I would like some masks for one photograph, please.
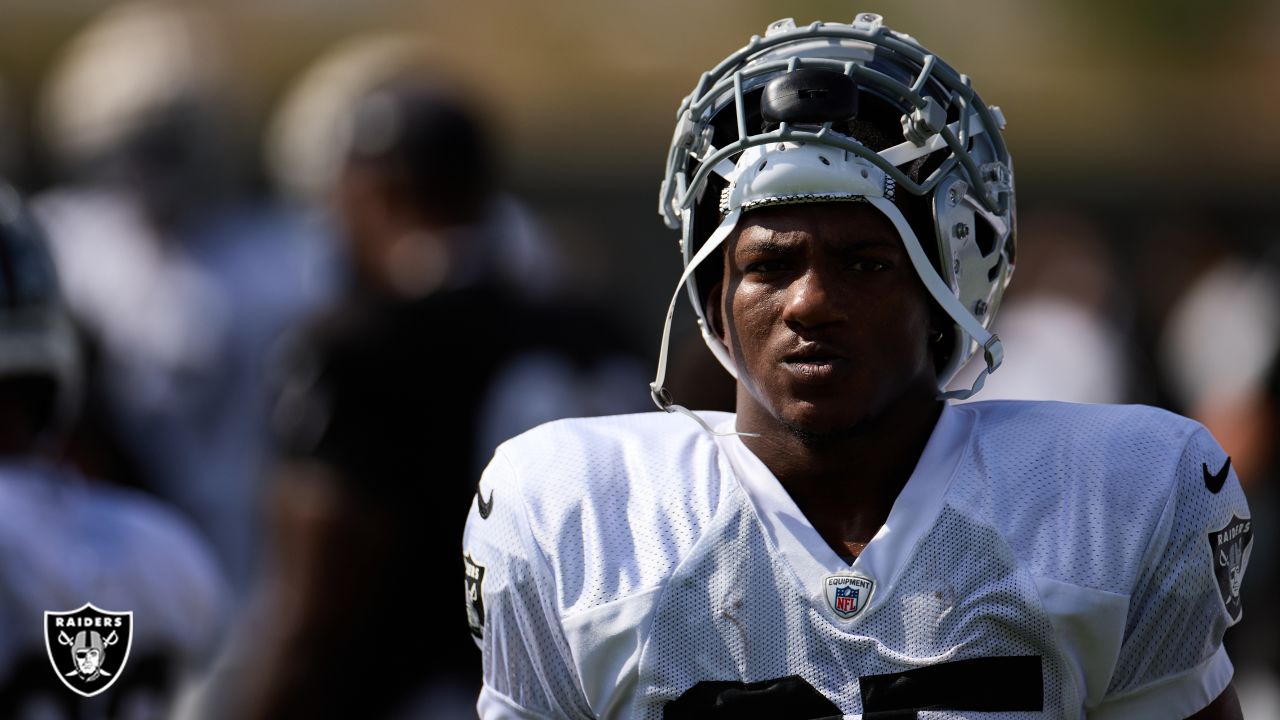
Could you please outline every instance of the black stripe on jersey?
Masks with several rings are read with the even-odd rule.
[[[899,673],[860,677],[860,689],[865,717],[869,720],[887,720],[894,717],[911,717],[911,712],[923,710],[956,710],[982,712],[1042,711],[1044,702],[1042,659],[1038,656],[1007,656],[963,660],[932,665]]]
[[[718,718],[730,718],[737,720],[758,718],[781,719],[815,719],[843,718],[840,708],[801,677],[793,675],[782,678],[752,683],[737,681],[700,681],[674,701],[665,704],[663,720],[706,720]]]

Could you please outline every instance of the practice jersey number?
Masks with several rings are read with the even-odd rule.
[[[903,672],[860,677],[859,684],[865,720],[904,720],[915,717],[920,710],[949,710],[978,712],[1043,711],[1043,680],[1040,656],[1009,656],[963,660],[932,665]],[[682,720],[696,718],[784,718],[790,720],[821,720],[844,717],[840,708],[801,677],[794,675],[753,684],[734,681],[701,681],[664,707],[664,720]]]

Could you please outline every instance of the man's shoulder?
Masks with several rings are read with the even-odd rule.
[[[653,412],[602,417],[565,419],[544,423],[499,445],[493,463],[502,463],[525,500],[545,509],[549,504],[576,507],[584,503],[619,502],[658,504],[674,495],[711,492],[718,494],[720,461],[718,448],[712,436],[688,418],[669,413]],[[721,413],[702,413],[709,424],[719,423],[732,416]]]
[[[179,616],[188,627],[157,627],[168,638],[185,638],[184,642],[199,643],[208,640],[199,634],[212,632],[222,616],[225,588],[211,551],[192,523],[171,506],[139,490],[104,483],[84,477],[72,468],[35,463],[0,468],[0,507],[11,514],[0,535],[5,564],[42,574],[34,585],[79,587],[80,582],[58,559],[82,543],[85,537],[97,538],[109,550],[99,558],[98,569],[116,579],[112,597],[137,609],[183,607]],[[12,580],[0,571],[0,585]],[[162,585],[167,589],[162,593],[153,591]]]
[[[497,453],[513,466],[517,474],[528,477],[544,471],[599,473],[625,462],[629,471],[639,477],[686,463],[698,456],[716,451],[713,437],[688,418],[673,413],[649,412],[601,417],[561,419],[540,425],[509,440],[499,446]],[[715,425],[733,416],[727,413],[706,412],[700,414],[710,424]]]
[[[1067,447],[1121,448],[1163,452],[1171,448],[1181,448],[1200,425],[1195,421],[1163,409],[1144,405],[1086,404],[1049,401],[1028,401],[997,400],[970,403],[960,406],[978,416],[980,436],[998,441],[1020,441],[1035,440],[1037,445]]]
[[[1079,404],[1043,401],[991,401],[963,406],[977,414],[976,431],[970,452],[997,471],[992,477],[997,482],[1057,489],[1057,496],[1064,501],[1086,502],[1086,492],[1109,498],[1120,506],[1162,504],[1173,490],[1176,469],[1190,438],[1203,427],[1197,422],[1162,409],[1140,405]]]
[[[1015,552],[1031,563],[1036,573],[1076,585],[1121,592],[1132,584],[1171,498],[1178,492],[1178,470],[1184,451],[1200,424],[1167,411],[1139,405],[1089,405],[1052,402],[993,401],[962,406],[977,414],[976,430],[969,449],[970,457],[953,493],[962,503],[1002,530]],[[1079,558],[1094,558],[1087,564]]]
[[[554,421],[530,430],[502,444],[482,481],[467,540],[476,542],[481,534],[492,532],[488,513],[503,514],[495,506],[513,507],[557,579],[556,591],[560,612],[567,615],[657,586],[703,534],[732,483],[726,482],[725,463],[712,436],[687,417],[656,413]],[[706,413],[703,419],[718,424],[729,417],[721,413]]]

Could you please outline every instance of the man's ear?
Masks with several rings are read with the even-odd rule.
[[[711,288],[707,294],[703,310],[711,331],[727,346],[728,344],[726,336],[722,308],[722,296],[724,285],[723,280],[718,280]]]

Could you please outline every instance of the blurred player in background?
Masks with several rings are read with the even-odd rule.
[[[512,231],[497,188],[497,148],[468,104],[416,67],[406,65],[357,97],[336,182],[334,215],[352,267],[349,287],[339,302],[293,341],[274,414],[283,461],[272,507],[273,561],[243,644],[246,666],[232,681],[230,716],[252,718],[313,717],[469,717],[480,684],[474,648],[465,628],[446,622],[459,606],[452,582],[459,564],[458,537],[474,490],[478,456],[492,454],[491,428],[518,423],[508,435],[547,419],[579,413],[634,409],[643,398],[618,401],[617,388],[633,387],[639,370],[608,381],[606,392],[578,395],[543,379],[608,376],[611,367],[629,367],[610,339],[609,323],[587,324],[594,316],[554,302],[539,288],[538,263],[511,268]],[[500,411],[522,399],[533,406],[504,417]]]
[[[69,309],[88,337],[90,354],[86,416],[92,446],[76,449],[114,478],[143,486],[179,506],[208,537],[238,600],[249,587],[259,547],[259,505],[268,449],[266,373],[269,352],[282,332],[297,323],[327,292],[320,243],[285,215],[245,193],[244,168],[236,163],[241,135],[235,97],[228,90],[221,36],[203,10],[187,3],[129,2],[113,5],[72,40],[52,70],[41,100],[39,127],[55,158],[54,186],[36,198],[35,209],[45,222],[62,273]]]
[[[1002,343],[989,330],[1016,260],[1013,168],[1002,138],[1003,116],[977,96],[969,79],[868,12],[849,24],[778,21],[703,77],[680,108],[659,207],[669,227],[680,230],[685,266],[670,308],[687,289],[709,348],[737,380],[736,415],[692,412],[676,404],[665,386],[667,333],[652,396],[665,413],[546,424],[503,445],[481,479],[464,538],[468,620],[484,656],[483,718],[789,718],[873,717],[1240,718],[1222,634],[1241,618],[1240,589],[1254,538],[1250,513],[1228,457],[1203,426],[1151,407],[1036,402],[949,403],[970,397],[1002,363]],[[984,368],[967,387],[947,393],[948,384],[975,354]]]
[[[143,494],[91,480],[61,461],[62,443],[75,418],[81,383],[78,343],[59,294],[55,270],[45,240],[11,188],[0,183],[0,518],[0,618],[0,717],[16,720],[51,720],[98,717],[129,720],[166,717],[176,689],[192,672],[202,670],[217,646],[225,619],[226,589],[206,544],[180,515]],[[128,663],[117,682],[101,696],[85,700],[66,689],[52,671],[44,637],[44,612],[74,610],[87,602],[116,611],[133,611],[136,622]]]

